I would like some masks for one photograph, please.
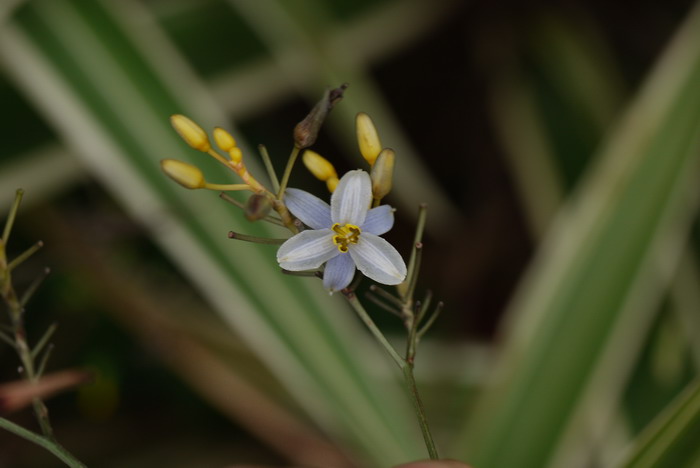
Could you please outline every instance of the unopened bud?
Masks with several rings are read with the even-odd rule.
[[[238,146],[234,147],[230,150],[228,152],[232,162],[236,164],[240,163],[242,160],[242,151]]]
[[[236,142],[233,136],[228,132],[222,128],[218,127],[214,127],[213,133],[214,139],[218,147],[222,150],[226,152],[230,152],[236,146]]]
[[[261,194],[253,194],[247,200],[244,211],[245,217],[250,221],[256,221],[261,219],[268,215],[272,207],[272,203],[268,197]]]
[[[205,181],[204,176],[200,169],[190,164],[180,161],[172,159],[165,159],[160,162],[162,171],[173,180],[184,187],[190,189],[204,188],[206,182]]]
[[[326,182],[327,188],[330,193],[334,192],[339,182],[339,181],[338,177],[330,177]]]
[[[332,90],[327,90],[321,99],[303,120],[297,124],[294,130],[294,138],[295,146],[300,149],[306,148],[314,144],[318,136],[320,129],[328,114],[337,103],[343,98],[343,93],[349,84],[345,83],[339,87]]]
[[[322,181],[326,181],[331,178],[337,178],[337,173],[333,165],[327,160],[317,153],[311,150],[306,150],[302,157],[303,162],[307,169],[318,179]]]
[[[356,130],[359,148],[362,156],[372,166],[377,158],[382,149],[382,146],[375,126],[368,114],[362,112],[357,114],[356,119]]]
[[[171,124],[185,142],[190,146],[195,149],[203,152],[207,152],[212,148],[208,137],[205,131],[196,123],[183,115],[175,114],[170,117]]]
[[[394,163],[395,165],[395,152],[389,148],[384,148],[379,154],[371,170],[372,190],[373,197],[379,200],[386,196],[391,190],[392,186]]]

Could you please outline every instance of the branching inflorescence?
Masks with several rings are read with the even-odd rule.
[[[340,177],[331,162],[308,148],[315,142],[322,124],[330,111],[342,99],[347,85],[328,91],[312,110],[294,129],[294,145],[282,176],[278,178],[265,147],[261,145],[259,149],[270,180],[270,188],[259,182],[248,172],[240,149],[231,135],[221,128],[214,128],[213,139],[226,156],[214,150],[206,132],[190,119],[181,115],[171,116],[171,123],[179,134],[192,148],[208,154],[239,176],[243,184],[215,184],[207,182],[199,168],[177,160],[167,159],[161,161],[162,170],[171,178],[188,189],[207,189],[221,191],[251,191],[247,203],[241,203],[224,193],[219,196],[244,211],[246,218],[252,221],[263,221],[287,227],[293,235],[288,239],[266,239],[231,231],[228,235],[233,239],[269,244],[281,244],[277,252],[277,261],[285,273],[320,278],[329,293],[340,291],[361,319],[403,372],[408,391],[412,399],[430,458],[437,459],[438,454],[430,432],[413,374],[417,343],[434,322],[442,308],[442,302],[432,309],[432,294],[429,290],[422,300],[414,300],[423,247],[422,239],[427,213],[426,205],[420,205],[416,232],[408,266],[396,249],[380,236],[389,231],[394,225],[394,209],[381,201],[391,192],[396,155],[393,150],[382,146],[376,127],[368,115],[362,112],[356,116],[356,131],[360,152],[371,170],[353,170]],[[383,285],[395,286],[394,293],[372,284],[367,299],[401,319],[407,331],[406,349],[402,355],[391,345],[359,300],[355,292],[363,275]],[[303,149],[302,162],[314,176],[325,183],[331,195],[330,204],[304,191],[288,187],[292,168]]]
[[[6,248],[11,234],[17,212],[23,196],[22,189],[16,191],[15,201],[11,209],[0,239],[0,296],[6,307],[10,323],[0,324],[0,339],[15,350],[21,363],[19,371],[24,380],[4,385],[0,391],[0,412],[4,414],[31,404],[42,433],[40,435],[26,429],[4,418],[0,418],[0,427],[47,449],[69,466],[80,467],[85,466],[56,441],[50,421],[48,410],[41,397],[63,389],[73,387],[85,381],[88,377],[86,373],[66,371],[47,376],[43,375],[52,349],[50,340],[56,329],[56,324],[49,327],[35,345],[31,346],[28,340],[24,322],[26,304],[48,273],[48,268],[30,285],[21,296],[17,293],[12,281],[12,272],[42,247],[44,243],[38,242],[12,260],[8,259]]]

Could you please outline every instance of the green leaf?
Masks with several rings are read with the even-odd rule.
[[[700,459],[700,449],[698,449],[698,434],[700,434],[700,380],[695,380],[661,413],[656,417],[634,442],[627,456],[618,466],[626,468],[675,468],[696,466]]]
[[[460,455],[479,468],[565,466],[570,447],[585,452],[587,439],[579,435],[604,425],[627,378],[686,239],[697,205],[693,190],[697,186],[700,150],[700,8],[695,8],[624,117],[596,157],[596,161],[570,199],[564,203],[511,307],[505,345],[492,385],[486,387],[465,433],[458,439]]]

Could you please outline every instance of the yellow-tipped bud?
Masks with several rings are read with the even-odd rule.
[[[226,152],[230,152],[236,146],[236,142],[233,136],[228,132],[222,128],[218,127],[214,127],[213,133],[214,139],[218,147],[222,150]]]
[[[356,130],[358,142],[361,154],[370,165],[374,165],[375,161],[382,149],[382,146],[376,129],[369,115],[365,113],[358,113],[356,117]]]
[[[392,186],[394,163],[395,165],[395,153],[391,148],[386,148],[381,151],[374,164],[371,171],[372,189],[372,194],[375,199],[379,200],[386,196],[391,190]]]
[[[236,164],[237,164],[241,163],[243,155],[242,156],[242,151],[238,146],[231,148],[228,152],[232,162]]]
[[[332,193],[334,192],[339,182],[339,181],[338,177],[331,177],[326,181],[327,189]]]
[[[337,173],[333,165],[327,160],[317,153],[311,150],[306,150],[302,157],[303,162],[307,169],[318,179],[325,182],[331,178],[337,178]]]
[[[207,152],[212,148],[208,137],[205,131],[197,124],[190,119],[180,114],[176,114],[171,116],[170,120],[173,127],[187,144],[193,148],[202,152]]]
[[[206,183],[204,176],[200,169],[190,164],[180,161],[172,159],[165,159],[160,162],[162,171],[173,180],[184,187],[190,189],[194,189],[203,188]]]

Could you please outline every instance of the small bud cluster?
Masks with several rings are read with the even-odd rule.
[[[215,144],[227,156],[223,156],[214,149],[206,132],[197,123],[182,115],[176,114],[171,117],[171,124],[184,141],[192,148],[210,155],[242,179],[243,184],[217,184],[206,181],[203,172],[195,166],[188,163],[172,159],[165,159],[161,161],[161,168],[165,174],[182,186],[189,189],[208,189],[222,191],[249,191],[253,193],[243,208],[246,218],[252,221],[267,218],[272,207],[279,213],[278,221],[296,231],[294,220],[280,201],[278,195],[264,186],[249,172],[244,162],[242,150],[238,147],[235,138],[225,129],[217,127],[212,131]]]
[[[389,148],[383,148],[375,126],[368,114],[360,112],[356,117],[356,131],[358,144],[361,155],[371,166],[372,192],[375,206],[379,205],[380,201],[391,191],[395,158],[395,151]],[[306,150],[302,159],[307,169],[318,179],[325,182],[329,191],[333,192],[339,180],[336,170],[328,160],[312,150]]]

